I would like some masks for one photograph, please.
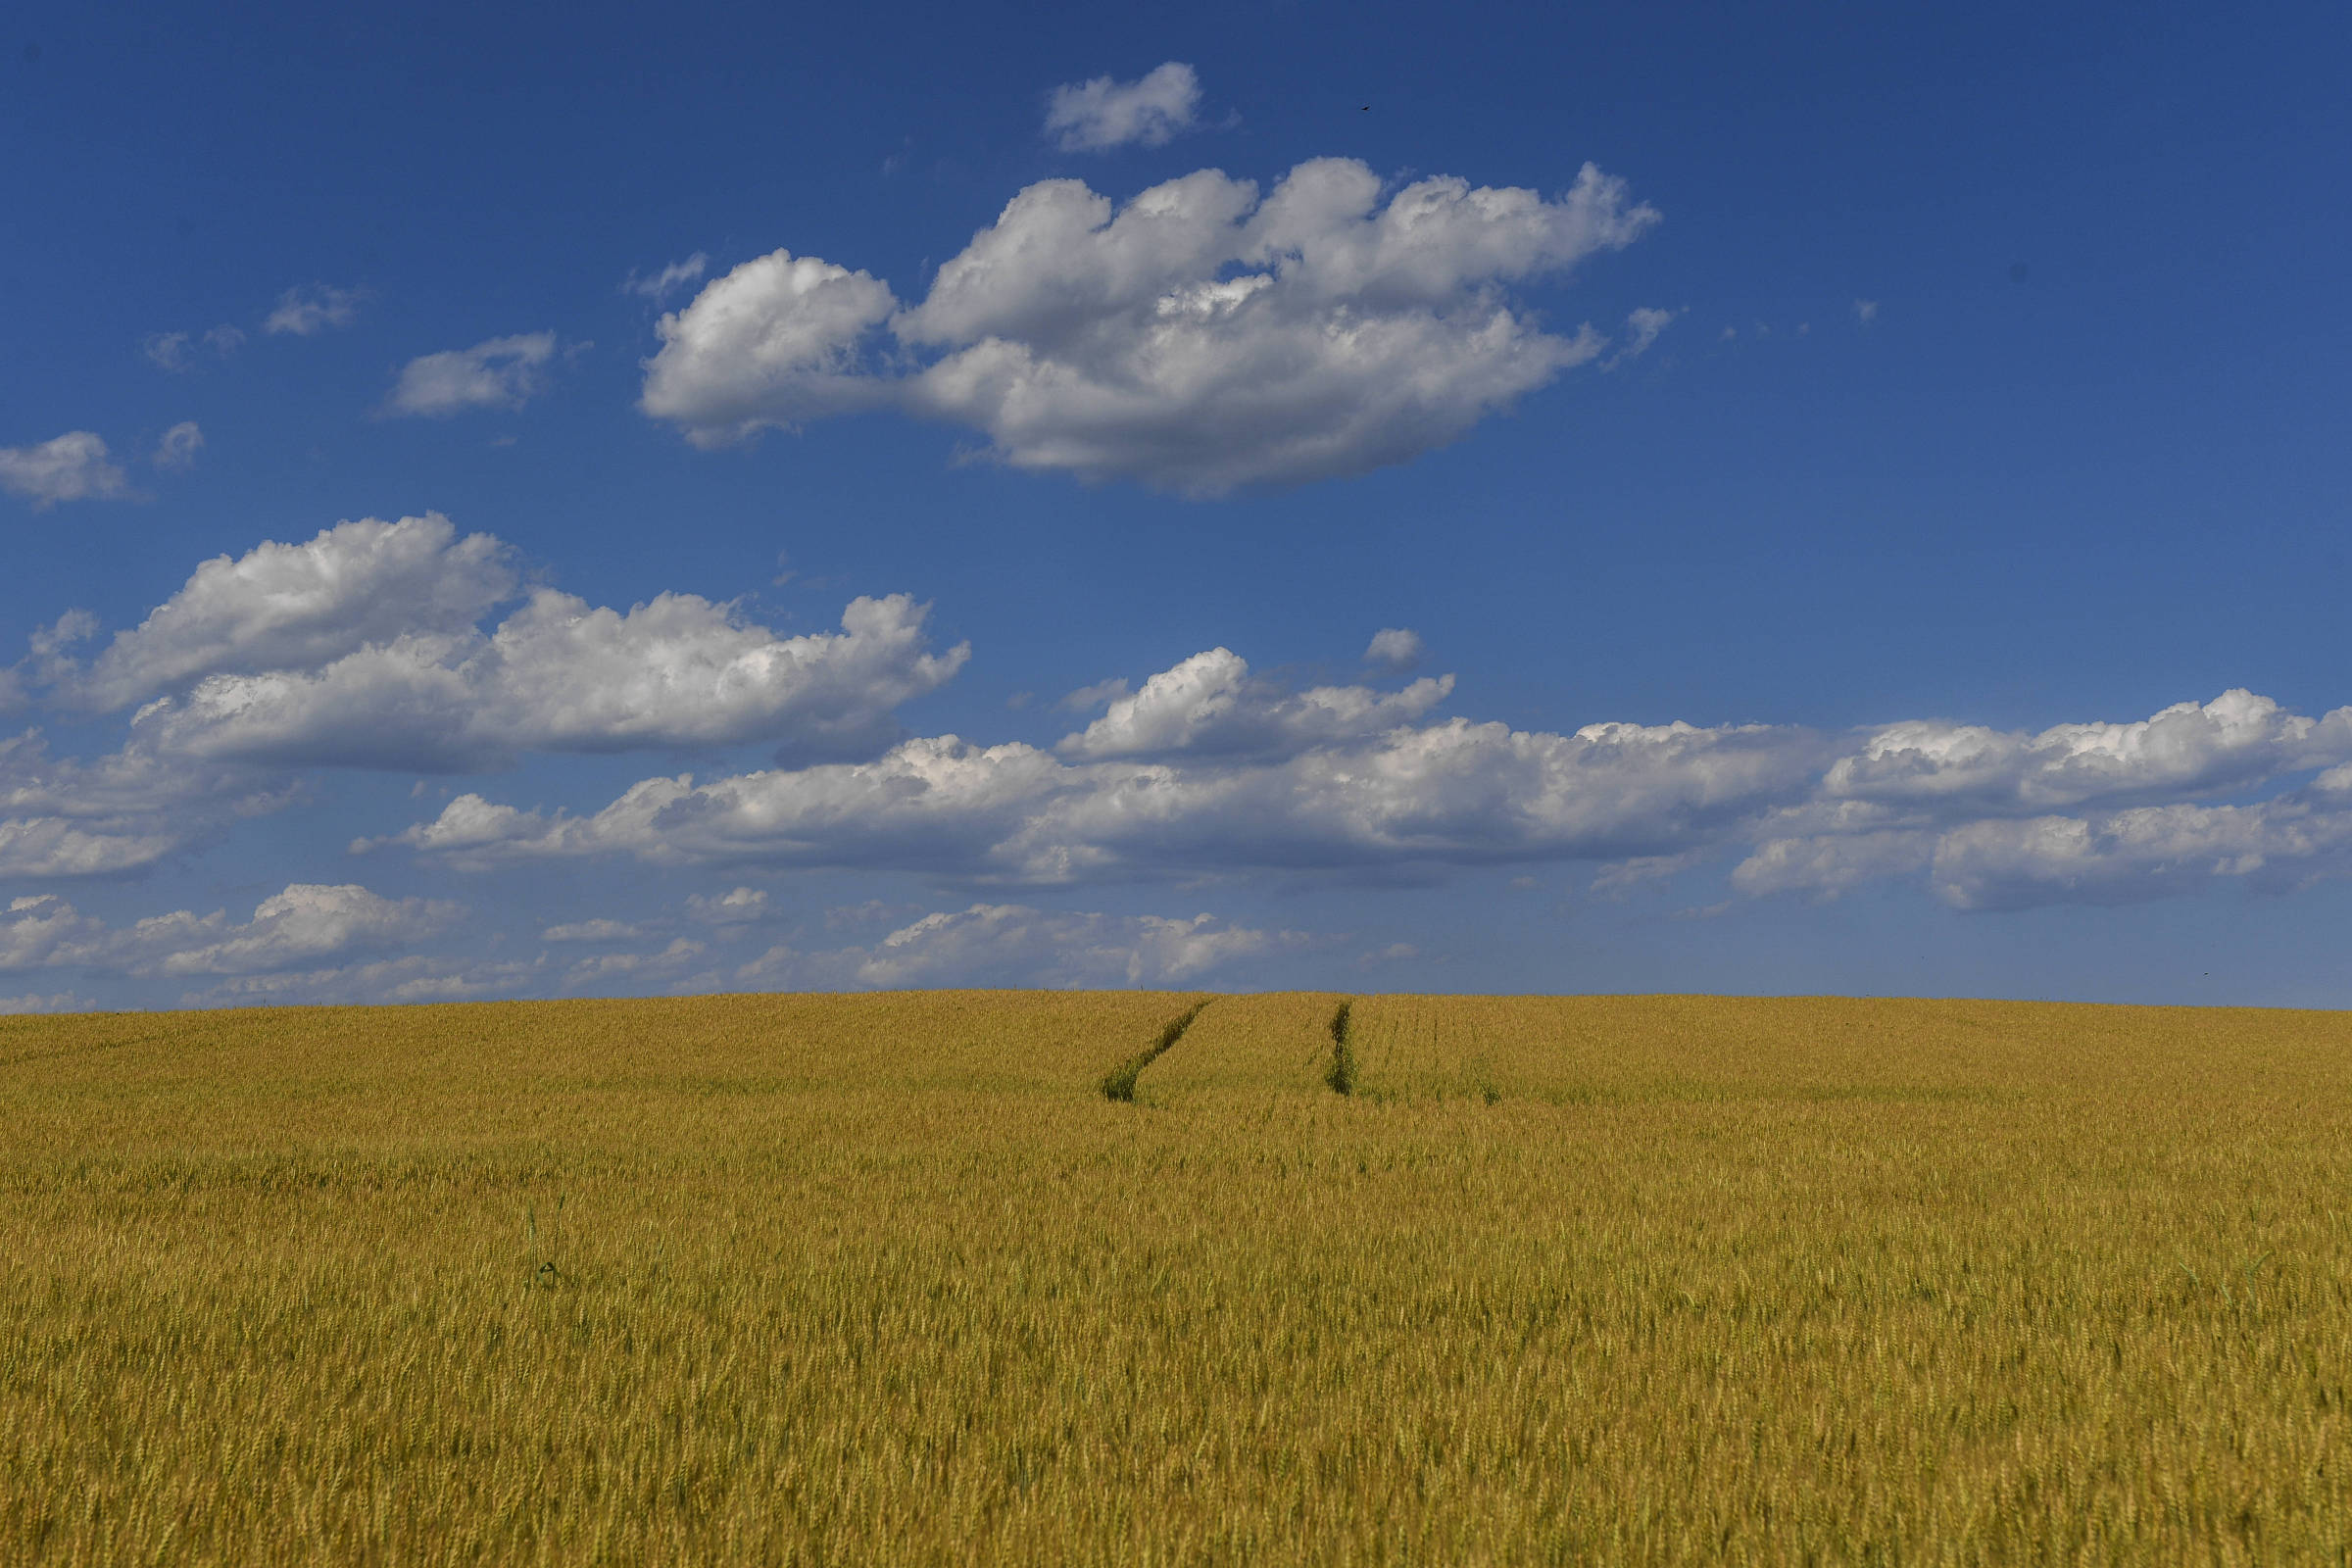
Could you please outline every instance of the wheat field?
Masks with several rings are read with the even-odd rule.
[[[2352,1561],[2352,1015],[1955,1002],[933,993],[0,1018],[0,1560],[13,1563],[2294,1563]]]

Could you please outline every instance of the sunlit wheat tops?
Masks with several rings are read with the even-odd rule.
[[[944,994],[0,1019],[0,1561],[33,1563],[2339,1562],[2351,1538],[2352,1018],[1969,1003]]]

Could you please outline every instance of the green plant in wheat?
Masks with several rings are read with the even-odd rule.
[[[1349,1023],[1352,1000],[1341,1002],[1327,1028],[1332,1041],[1331,1059],[1324,1079],[1331,1090],[1344,1097],[1355,1093],[1357,1078],[1356,1062],[1349,1036]]]
[[[1197,1003],[1165,1024],[1154,1041],[1146,1049],[1126,1058],[1104,1075],[1100,1086],[1103,1098],[1116,1102],[1131,1102],[1135,1100],[1138,1083],[1143,1071],[1177,1043],[1208,1004],[1207,1000]]]

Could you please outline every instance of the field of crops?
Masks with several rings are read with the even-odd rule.
[[[2352,1015],[1980,1003],[932,993],[0,1019],[0,1562],[25,1563],[2338,1562],[2352,1546]]]

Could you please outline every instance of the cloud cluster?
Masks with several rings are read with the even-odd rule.
[[[690,776],[645,780],[593,817],[524,811],[468,793],[392,841],[476,866],[506,859],[623,853],[662,862],[894,868],[979,881],[1046,884],[1251,870],[1408,870],[1540,858],[1601,858],[1670,852],[1796,792],[1825,760],[1818,737],[1755,727],[1596,725],[1564,737],[1456,719],[1420,728],[1331,725],[1332,740],[1280,723],[1306,713],[1319,726],[1332,709],[1292,698],[1243,708],[1237,721],[1142,735],[1152,760],[1070,760],[1021,744],[978,748],[952,736],[907,741],[871,762],[763,771],[696,784]],[[1096,725],[1064,742],[1071,754],[1114,750],[1131,735]]]
[[[1304,933],[1237,927],[1204,912],[1190,918],[1048,911],[1025,906],[982,904],[924,915],[870,946],[804,954],[781,944],[732,971],[734,983],[769,986],[876,989],[956,986],[1015,985],[1058,988],[1181,985],[1232,962],[1308,944]]]
[[[0,739],[0,877],[16,879],[113,875],[145,868],[242,816],[257,815],[282,807],[290,793],[284,781],[257,779],[237,771],[161,757],[148,749],[132,745],[91,761],[54,757],[38,729]]]
[[[1119,82],[1107,75],[1055,88],[1050,96],[1044,130],[1063,151],[1103,151],[1126,145],[1160,146],[1196,123],[1201,93],[1194,68],[1171,60],[1132,82]]]
[[[320,283],[287,289],[263,320],[264,334],[308,337],[349,325],[371,295],[364,288],[342,288]],[[154,333],[144,339],[141,346],[149,362],[168,372],[180,373],[194,369],[201,350],[210,350],[215,357],[226,360],[247,342],[247,332],[234,324],[222,323],[202,332],[175,330]]]
[[[493,630],[451,637],[410,637],[362,649],[316,669],[207,677],[182,697],[161,700],[140,713],[132,733],[164,754],[283,766],[368,766],[416,771],[476,771],[507,766],[525,751],[587,753],[772,741],[801,756],[869,753],[898,734],[895,708],[943,684],[964,662],[966,649],[931,654],[923,629],[926,611],[906,596],[856,600],[843,612],[841,632],[782,637],[694,594],[663,594],[623,613],[549,589],[540,589]]]
[[[1983,817],[1944,826],[1883,829],[1765,840],[1734,870],[1733,885],[1751,896],[1792,891],[1832,897],[1878,878],[1923,874],[1938,899],[1957,909],[2021,909],[2058,904],[2127,905],[2227,882],[2275,893],[2352,873],[2352,767],[2326,771],[2304,787],[2245,805],[2203,805],[2190,802],[2025,817]]]
[[[1959,909],[2122,902],[2222,883],[2273,890],[2352,872],[2352,708],[2307,716],[2242,689],[2129,721],[2068,722],[2030,732],[1918,718],[1839,734],[1773,724],[1597,723],[1564,734],[1444,715],[1453,677],[1405,675],[1426,651],[1409,630],[1385,627],[1364,652],[1385,680],[1307,686],[1259,673],[1230,648],[1208,648],[1140,681],[1102,681],[1064,702],[1084,714],[1053,745],[980,745],[952,735],[903,736],[896,710],[953,677],[968,649],[932,650],[923,608],[903,596],[853,600],[836,631],[785,637],[731,606],[672,592],[620,611],[525,582],[508,546],[433,515],[357,521],[203,563],[138,624],[102,639],[94,616],[72,611],[35,632],[0,696],[87,715],[128,713],[124,744],[93,760],[55,757],[37,729],[0,740],[0,877],[46,880],[134,873],[298,796],[306,767],[487,770],[525,755],[760,744],[777,761],[756,771],[647,776],[597,811],[527,809],[469,789],[431,817],[353,848],[399,846],[460,868],[612,856],[719,875],[666,915],[567,916],[542,932],[572,958],[432,960],[418,954],[342,962],[347,953],[412,947],[445,928],[449,910],[342,886],[296,884],[240,923],[182,910],[127,929],[98,927],[59,903],[19,904],[0,964],[211,977],[218,1000],[368,987],[368,995],[466,994],[466,987],[765,983],[727,949],[792,920],[765,888],[736,885],[736,870],[897,871],[966,889],[1268,878],[1424,880],[1468,867],[1587,861],[1598,891],[1621,896],[1715,868],[1745,896],[1834,897],[1888,878],[1914,879]],[[809,983],[896,984],[1039,968],[1048,953],[1073,954],[1054,975],[1168,977],[1249,952],[1258,937],[1209,922],[1054,913],[992,899],[912,921],[881,945],[758,959]]]
[[[264,334],[308,337],[349,325],[371,295],[364,288],[339,288],[321,283],[286,289],[262,323]],[[247,333],[235,324],[221,323],[202,332],[175,330],[154,333],[144,339],[141,348],[152,365],[174,373],[190,371],[196,365],[200,348],[225,360],[247,342]]]
[[[1092,479],[1128,478],[1192,495],[1300,483],[1403,462],[1446,442],[1608,346],[1597,332],[1549,333],[1505,291],[1635,241],[1659,216],[1591,165],[1559,198],[1434,176],[1392,191],[1361,162],[1326,158],[1298,166],[1269,191],[1210,170],[1168,181],[1117,206],[1077,179],[1047,180],[1024,189],[937,274],[924,300],[906,305],[872,274],[781,250],[734,268],[659,324],[663,347],[648,365],[640,408],[708,447],[855,410],[889,407],[980,430],[999,462]]]
[[[0,1015],[75,1012],[94,1009],[91,1003],[71,991],[46,995],[28,994],[14,996],[0,996]]]
[[[181,994],[176,1004],[185,1008],[263,1004],[405,1004],[523,996],[544,989],[546,961],[416,954],[314,969],[230,976]]]
[[[2172,805],[2136,808],[2083,817],[2052,816],[1973,822],[1946,832],[1937,840],[1931,864],[1934,887],[1943,900],[1961,908],[2020,908],[2060,902],[2128,903],[2188,890],[2217,879],[2237,880],[2277,892],[2352,871],[2352,770],[2338,768],[2322,775],[2310,788],[2247,806]]]
[[[2337,780],[2352,750],[2352,708],[2314,718],[2288,712],[2270,699],[2234,689],[2208,703],[2176,704],[2141,721],[2060,724],[2032,734],[1934,721],[1909,721],[1872,730],[1828,768],[1810,797],[1759,819],[1750,852],[1733,872],[1733,885],[1747,893],[1802,892],[1834,896],[1879,878],[1925,872],[1939,899],[1961,908],[2019,907],[2064,902],[2132,902],[2225,877],[2276,886],[2338,872],[2344,836],[2352,827]],[[2199,803],[2325,767],[2304,789],[2247,805]]]
[[[873,761],[766,770],[698,782],[690,775],[645,779],[593,815],[525,810],[466,793],[430,821],[358,847],[398,844],[470,867],[533,858],[626,855],[664,864],[906,870],[955,882],[1042,885],[1252,873],[1423,876],[1457,867],[1549,860],[1600,862],[1599,886],[1614,891],[1680,874],[1713,858],[1740,856],[1731,881],[1742,893],[1835,896],[1880,878],[1922,875],[1942,900],[1964,909],[2144,898],[2225,877],[2277,887],[2352,869],[2352,708],[2310,718],[2241,690],[2128,723],[2063,724],[2032,735],[1922,720],[1842,737],[1784,726],[1596,723],[1565,736],[1459,719],[1420,722],[1450,682],[1425,679],[1397,693],[1360,687],[1292,690],[1252,677],[1237,655],[1217,648],[1159,673],[1054,748],[972,745],[951,735],[906,741]],[[2257,802],[2229,799],[2324,766],[2308,784]]]
[[[176,1000],[186,1007],[270,1002],[391,1003],[440,1001],[530,990],[547,961],[404,951],[447,937],[466,911],[443,901],[384,898],[359,885],[293,884],[262,902],[246,921],[182,909],[122,924],[110,924],[54,896],[16,898],[0,913],[0,973],[64,970],[191,984]],[[89,1002],[69,991],[0,999],[0,1011],[60,1011],[87,1008]]]
[[[345,521],[301,544],[272,542],[202,563],[177,593],[85,659],[76,655],[99,631],[95,616],[74,610],[32,634],[27,658],[0,670],[0,710],[38,704],[80,717],[135,709],[121,747],[91,760],[56,756],[38,728],[0,738],[0,877],[48,880],[137,872],[302,796],[305,767],[373,767],[403,772],[507,767],[527,752],[588,753],[756,743],[795,760],[876,755],[901,737],[895,708],[945,684],[969,657],[966,645],[935,652],[924,633],[927,609],[904,596],[853,600],[836,631],[785,637],[746,617],[738,607],[671,593],[619,612],[540,586],[495,625],[484,622],[521,590],[512,551],[490,534],[463,535],[442,515]]]
[[[1043,909],[1025,905],[981,903],[930,912],[870,906],[825,925],[870,926],[883,917],[900,922],[876,941],[798,947],[799,936],[753,951],[743,943],[766,923],[765,918],[712,924],[709,912],[714,901],[695,895],[682,917],[705,928],[698,934],[677,934],[673,918],[631,922],[603,919],[551,928],[544,941],[607,949],[568,959],[550,971],[554,988],[564,992],[770,990],[854,990],[963,986],[1120,987],[1189,985],[1250,959],[1326,943],[1305,933],[1239,926],[1207,912],[1186,917]]]
[[[273,767],[370,766],[409,771],[472,770],[509,765],[523,752],[616,752],[635,748],[770,743],[796,756],[870,755],[898,737],[895,708],[947,682],[969,656],[966,647],[932,653],[923,629],[927,610],[905,596],[856,599],[843,612],[840,632],[785,637],[699,595],[666,593],[622,612],[541,586],[493,628],[479,622],[517,589],[510,551],[486,533],[461,537],[444,516],[344,522],[300,545],[266,543],[241,558],[208,561],[138,627],[119,633],[87,667],[53,657],[41,670],[57,701],[103,711],[144,702],[130,726],[134,753],[192,762]]]
[[[261,903],[248,922],[232,923],[223,910],[201,916],[185,909],[142,919],[129,926],[110,926],[56,897],[18,897],[0,919],[0,971],[71,967],[166,976],[247,974],[278,970],[336,955],[400,947],[438,935],[464,912],[454,904],[416,899],[387,900],[358,885],[294,884]]]

